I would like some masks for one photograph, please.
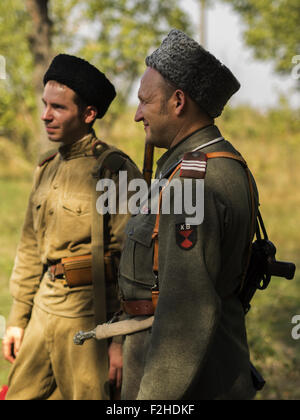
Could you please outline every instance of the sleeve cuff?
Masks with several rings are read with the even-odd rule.
[[[32,306],[28,304],[15,300],[14,299],[12,306],[9,317],[7,323],[8,328],[10,326],[17,327],[25,329],[27,326],[29,322],[31,315],[32,310]]]

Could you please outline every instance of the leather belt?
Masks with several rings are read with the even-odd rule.
[[[48,271],[50,275],[52,281],[56,281],[54,280],[59,276],[63,276],[65,275],[64,268],[61,262],[57,263],[58,264],[48,266]]]
[[[136,316],[149,315],[153,315],[154,313],[154,307],[152,301],[153,300],[126,300],[128,301],[123,300],[122,303],[122,307],[123,311],[130,315]]]
[[[58,280],[63,282],[65,286],[74,287],[78,287],[90,285],[92,284],[92,271],[91,267],[92,263],[92,255],[86,255],[84,256],[72,257],[64,258],[56,264],[48,265],[48,273],[51,281],[56,281]]]
[[[50,279],[51,282],[55,282],[57,281],[61,283],[64,287],[68,287],[68,283],[67,283],[63,265],[60,263],[56,263],[58,264],[50,265],[48,267],[48,275]]]

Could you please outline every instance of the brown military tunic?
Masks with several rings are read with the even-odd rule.
[[[42,163],[36,170],[25,221],[10,284],[14,301],[8,325],[26,328],[25,336],[18,358],[13,366],[10,378],[10,389],[7,397],[11,399],[47,399],[57,384],[64,399],[101,399],[108,395],[103,389],[107,378],[101,378],[102,371],[101,362],[97,356],[97,343],[89,343],[78,350],[72,341],[73,334],[81,329],[89,329],[95,327],[94,320],[93,285],[69,288],[61,280],[52,281],[48,273],[44,273],[44,267],[57,262],[64,258],[91,254],[92,249],[91,242],[92,206],[95,182],[92,175],[94,166],[101,164],[101,149],[96,163],[93,149],[96,139],[93,132],[74,144],[61,147],[58,154]],[[106,251],[120,252],[122,247],[123,231],[129,216],[116,214],[109,217],[106,224]],[[116,284],[109,284],[107,288],[107,312],[114,312],[118,307]],[[141,176],[135,165],[127,158],[121,170],[127,171],[128,181]],[[118,183],[118,175],[106,170],[104,174]],[[69,361],[66,353],[75,355]],[[29,349],[36,350],[29,353]],[[54,335],[53,328],[57,329]]]
[[[158,280],[160,293],[152,329],[126,336],[124,344],[124,373],[122,393],[122,399],[154,399],[169,400],[192,399],[247,399],[253,397],[255,392],[251,380],[248,349],[243,309],[236,292],[241,283],[250,243],[251,205],[248,180],[244,168],[234,160],[221,158],[208,160],[204,186],[204,223],[186,228],[186,218],[190,216],[183,210],[177,214],[171,209],[170,214],[161,214],[158,233],[159,249]],[[140,300],[151,299],[151,289],[157,282],[153,269],[154,242],[152,238],[157,215],[143,212],[130,220],[126,228],[127,237],[121,259],[119,285],[124,300]],[[193,134],[166,152],[158,162],[157,178],[168,177],[184,154],[221,136],[216,126],[209,126]],[[229,142],[223,140],[201,150],[205,153],[223,151],[238,154]],[[183,185],[185,179],[177,172],[174,178]],[[174,191],[171,195],[174,204]]]

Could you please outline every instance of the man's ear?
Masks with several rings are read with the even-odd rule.
[[[178,89],[174,92],[175,110],[175,112],[178,116],[182,114],[186,104],[186,95],[182,90]]]
[[[86,124],[90,124],[93,123],[97,116],[98,112],[96,107],[92,106],[87,106],[84,112],[83,118],[84,116],[84,121]]]

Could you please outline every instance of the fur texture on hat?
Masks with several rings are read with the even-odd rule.
[[[75,91],[86,104],[95,106],[97,108],[98,112],[97,118],[102,118],[105,114],[116,95],[115,89],[111,82],[107,79],[105,75],[95,67],[83,59],[73,56],[65,54],[60,54],[54,58],[49,68],[44,77],[44,85],[46,85],[48,81],[53,80],[65,85]]]
[[[213,118],[220,116],[224,107],[232,95],[239,90],[240,84],[230,70],[195,41],[179,30],[173,29],[164,40],[159,48],[146,58],[146,65],[155,69],[166,79],[170,81],[174,86],[183,90],[205,111]]]

